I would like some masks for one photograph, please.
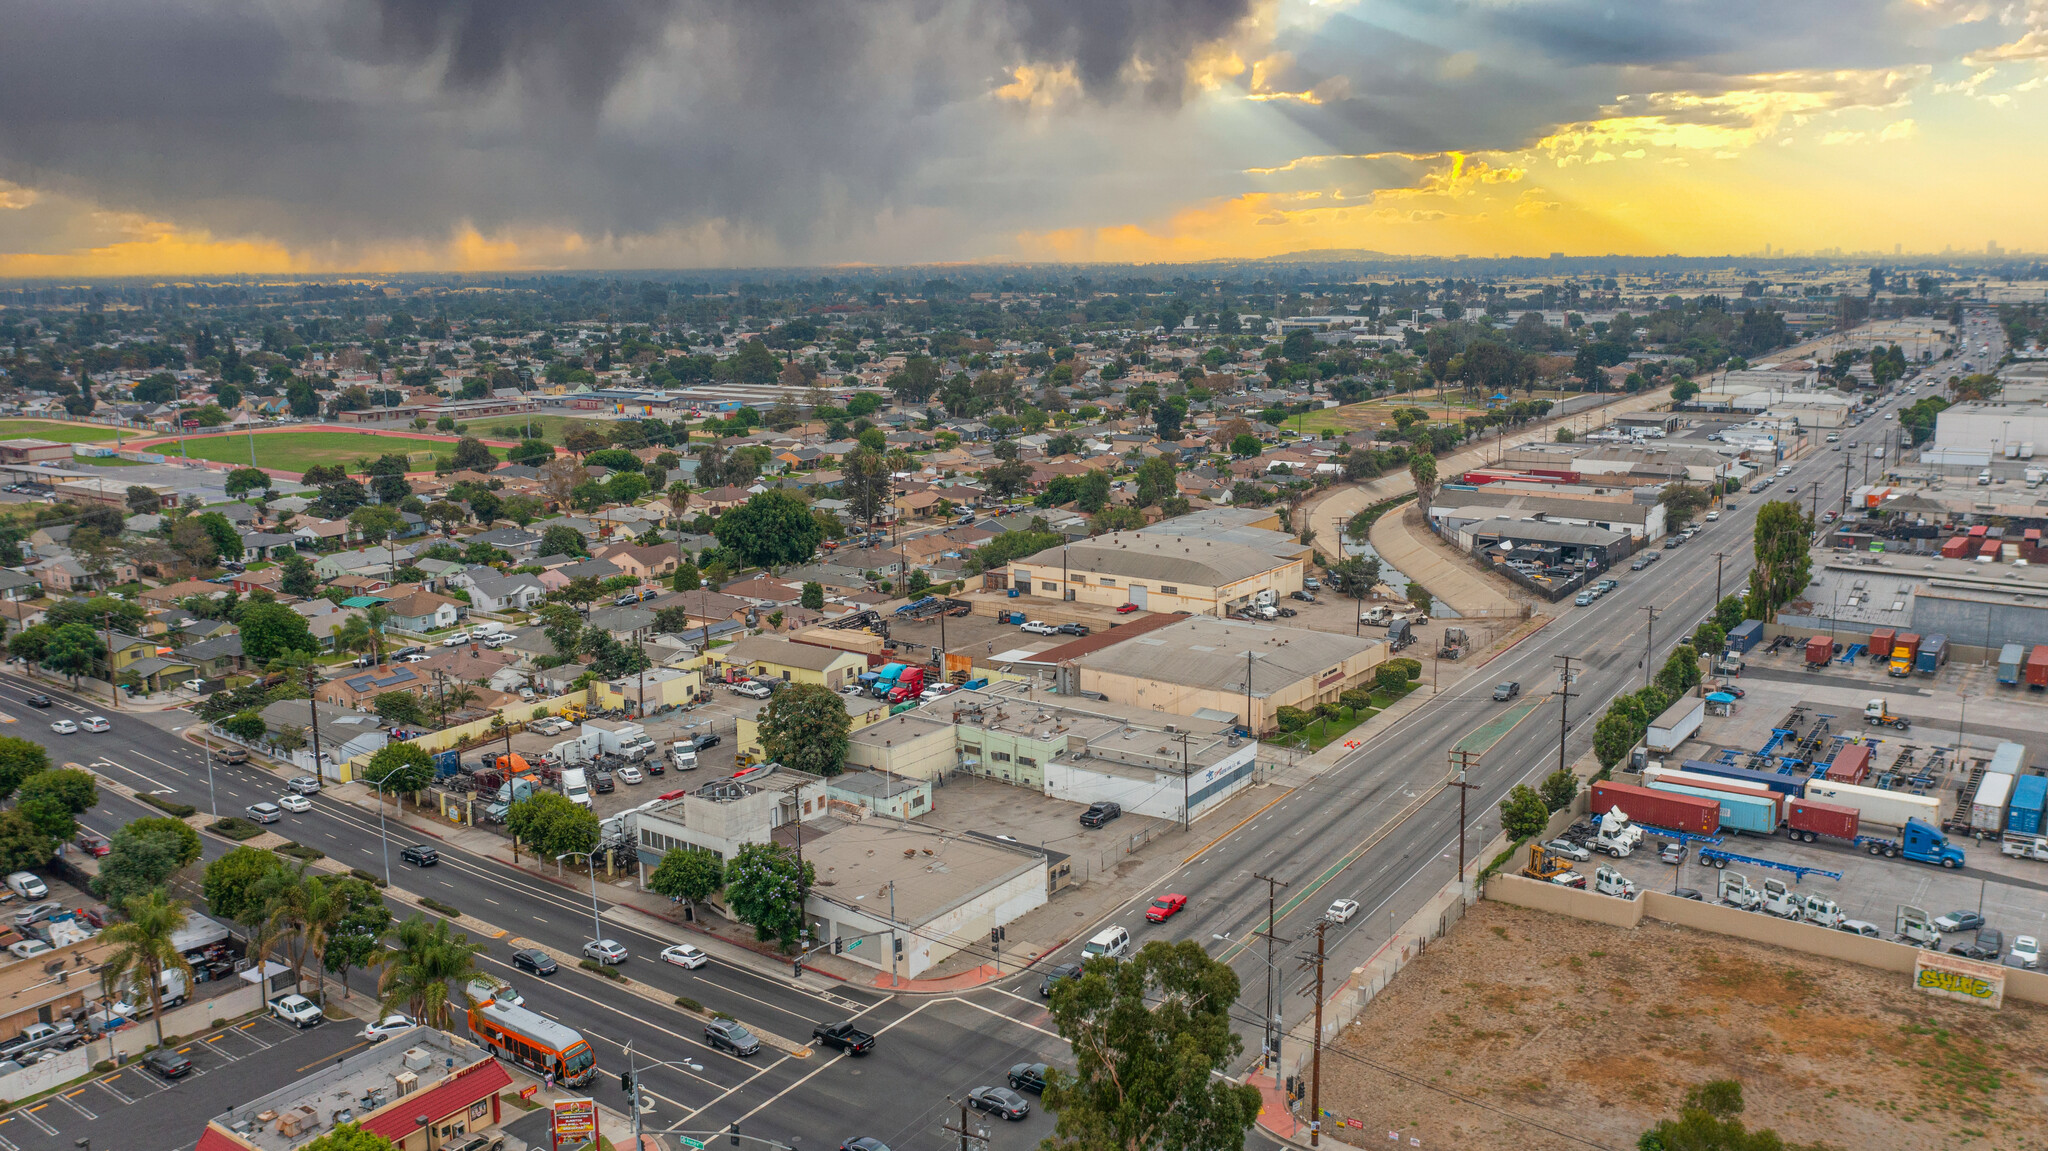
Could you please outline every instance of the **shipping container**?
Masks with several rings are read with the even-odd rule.
[[[1836,783],[1823,779],[1813,779],[1806,782],[1803,797],[1857,810],[1865,823],[1876,824],[1893,829],[1903,828],[1908,820],[1916,818],[1939,827],[1940,800],[1931,796],[1920,796],[1854,785]]]
[[[1593,783],[1590,811],[1596,818],[1617,807],[1634,822],[1654,827],[1703,835],[1713,835],[1719,828],[1720,805],[1716,802],[1691,796],[1672,794],[1626,784],[1602,781]]]
[[[1978,559],[1994,559],[1998,556],[2002,546],[1999,541],[1987,539],[1982,542],[1977,552]]]
[[[1705,704],[1704,698],[1687,696],[1676,701],[1649,726],[1645,739],[1645,746],[1652,752],[1666,753],[1675,750],[1689,738],[1698,732],[1703,721]]]
[[[2048,808],[2048,776],[2028,775],[2017,777],[2008,807],[2007,828],[2008,834],[2041,835],[2044,818],[2044,808]]]
[[[1726,765],[1714,761],[1685,760],[1682,765],[1683,770],[1744,782],[1790,796],[1802,795],[1805,779],[1791,775]]]
[[[1869,775],[1871,768],[1871,747],[1860,743],[1851,743],[1842,748],[1828,766],[1825,777],[1830,781],[1851,784],[1862,784]]]
[[[2003,832],[2006,810],[2011,798],[2015,777],[2003,774],[1987,773],[1981,780],[1970,810],[1970,829],[1990,835]]]
[[[1894,642],[1894,656],[1902,649],[1907,653],[1909,661],[1917,657],[1922,643],[1922,638],[1918,633],[1902,632],[1896,635]]]
[[[1974,541],[1980,540],[1986,537],[1988,533],[1988,526],[1980,524],[1971,526],[1968,530],[1968,537]]]
[[[1815,836],[1853,841],[1859,833],[1860,815],[1855,809],[1839,805],[1804,799],[1794,799],[1787,804],[1786,823],[1794,837],[1811,842]]]
[[[2002,741],[1995,746],[1993,755],[1986,765],[1986,774],[1999,774],[2009,776],[2018,776],[2025,757],[2025,749],[2023,745],[2007,741]]]
[[[1746,654],[1760,642],[1763,637],[1763,625],[1758,620],[1745,620],[1728,632],[1726,639],[1727,650]]]
[[[1945,634],[1930,634],[1920,646],[1914,669],[1921,674],[1932,674],[1949,661],[1949,641]]]
[[[1770,835],[1776,832],[1778,805],[1773,801],[1706,788],[1689,786],[1660,779],[1649,787],[1655,791],[1696,797],[1718,803],[1721,833],[1744,832],[1760,835]]]
[[[1646,786],[1658,781],[1673,783],[1695,788],[1740,795],[1767,800],[1775,805],[1778,821],[1783,822],[1785,811],[1784,805],[1789,797],[1784,794],[1755,785],[1706,774],[1654,766],[1646,769],[1643,774]]]
[[[2020,682],[2025,655],[2022,645],[2015,643],[2006,643],[2001,647],[1997,675],[1998,682],[2003,685],[2016,685]]]
[[[1822,667],[1831,660],[1833,653],[1833,643],[1827,636],[1813,636],[1807,641],[1805,661],[1808,667]]]
[[[2048,645],[2035,645],[2029,654],[2024,669],[2026,685],[2031,689],[2039,689],[2048,688]]]
[[[1879,664],[1890,660],[1896,634],[1895,629],[1887,628],[1873,630],[1867,649],[1871,658]]]
[[[1961,559],[1966,557],[1972,548],[1968,538],[1959,535],[1952,537],[1943,543],[1940,554],[1945,558],[1954,559]]]

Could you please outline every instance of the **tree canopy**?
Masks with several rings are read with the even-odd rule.
[[[794,566],[811,560],[824,534],[806,502],[795,493],[779,489],[755,495],[744,504],[723,513],[712,529],[722,548],[736,554],[743,564],[768,567]]]
[[[851,723],[843,698],[837,693],[819,684],[792,684],[773,694],[760,716],[759,731],[767,757],[793,769],[830,777],[843,772]]]

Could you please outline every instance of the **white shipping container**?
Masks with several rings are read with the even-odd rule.
[[[1988,772],[1982,779],[1971,808],[1970,823],[1971,829],[1991,834],[2002,833],[2008,803],[2016,776]]]
[[[1648,729],[1645,741],[1646,748],[1654,752],[1672,752],[1700,729],[1704,714],[1705,701],[1703,697],[1689,697],[1680,699],[1655,719]]]
[[[1909,818],[1917,818],[1939,828],[1939,800],[1930,796],[1917,796],[1879,789],[1828,781],[1823,778],[1808,781],[1803,792],[1804,798],[1856,809],[1863,821],[1893,828],[1902,828]]]

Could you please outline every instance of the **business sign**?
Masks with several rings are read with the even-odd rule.
[[[553,1145],[558,1148],[564,1145],[579,1145],[595,1142],[598,1136],[598,1124],[595,1101],[589,1098],[563,1098],[553,1102]]]
[[[2003,966],[1921,949],[1916,956],[1913,986],[1926,993],[1995,1009],[2001,1008],[2006,976]]]

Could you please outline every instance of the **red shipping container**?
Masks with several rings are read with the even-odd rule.
[[[1988,529],[1988,525],[1974,525],[1969,530],[1969,536],[1973,539],[1980,539],[1986,536]]]
[[[1983,558],[1996,558],[2000,551],[2000,541],[1987,539],[1982,544],[1978,551],[1978,557]]]
[[[1890,659],[1896,633],[1895,629],[1886,628],[1873,631],[1868,646],[1868,654],[1873,658],[1881,661]]]
[[[2039,543],[2042,534],[2041,529],[2035,528],[2025,529],[2023,536],[2024,541],[2031,543]]]
[[[1790,836],[1810,842],[1821,836],[1853,841],[1858,833],[1860,817],[1855,809],[1803,799],[1791,799],[1787,819]]]
[[[1954,536],[1943,543],[1940,554],[1945,558],[1954,559],[1961,559],[1968,555],[1971,545],[1969,539],[1963,536]]]
[[[2032,650],[2027,660],[2025,668],[2025,680],[2030,688],[2035,687],[2048,688],[2048,645],[2036,645]]]
[[[1868,745],[1853,743],[1845,746],[1828,766],[1826,777],[1829,781],[1849,784],[1860,785],[1871,772],[1871,751]]]
[[[1817,666],[1826,664],[1832,658],[1832,642],[1826,636],[1814,636],[1807,641],[1805,661],[1808,665]]]
[[[1596,819],[1618,806],[1633,822],[1709,836],[1719,830],[1719,804],[1709,800],[1680,794],[1660,792],[1628,784],[1596,781],[1593,785],[1590,811]]]

